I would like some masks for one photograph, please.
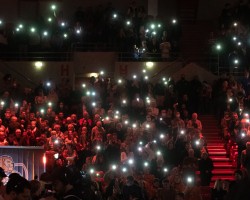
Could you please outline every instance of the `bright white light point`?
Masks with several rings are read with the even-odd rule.
[[[75,31],[77,32],[75,33],[80,34],[81,31],[79,29]]]
[[[15,107],[18,107],[20,105],[17,103],[15,103]]]
[[[152,68],[154,65],[154,63],[152,62],[146,62],[147,69],[148,68]]]
[[[122,82],[121,78],[120,80],[119,78],[118,83],[121,84]]]
[[[94,92],[92,92],[92,96],[95,96],[97,94]]]
[[[133,79],[136,79],[138,77],[135,75],[133,75]]]
[[[128,124],[128,120],[124,120],[126,121],[123,123]]]
[[[239,62],[238,58],[237,60],[236,58],[234,61],[235,64],[238,64]]]
[[[122,172],[127,172],[127,168],[123,167],[125,168],[122,168]]]
[[[144,165],[146,167],[148,167],[149,164],[147,163],[149,162],[145,162]]]
[[[148,124],[146,124],[146,128],[150,128],[150,125]]]
[[[23,25],[21,24],[20,23],[19,28],[23,28]]]
[[[188,182],[190,183],[194,181],[193,180],[191,177],[188,177],[187,179],[187,183]]]
[[[89,97],[90,93],[88,90],[86,93]]]
[[[157,143],[157,141],[155,140],[153,140],[153,143]]]
[[[127,21],[126,24],[129,25],[132,23],[129,21]]]
[[[168,172],[168,169],[166,168],[163,169],[164,172]]]
[[[52,106],[52,103],[50,102],[48,102],[48,106]]]
[[[131,166],[134,162],[134,160],[133,159],[129,159],[128,162]]]
[[[184,134],[184,130],[182,130],[179,132],[183,135]]]
[[[53,10],[57,9],[56,8],[56,5],[52,5],[51,8]]]
[[[132,127],[135,128],[136,128],[136,124],[133,124]]]
[[[155,25],[153,24],[151,24],[151,29],[154,29],[155,27]]]
[[[43,113],[44,113],[44,109],[41,109],[40,112]]]
[[[32,31],[30,32],[35,32],[35,28],[32,27],[30,30]]]
[[[43,33],[44,36],[47,36],[48,34],[47,30],[46,32],[45,30]]]
[[[221,45],[219,44],[217,44],[216,47],[217,50],[221,50]]]
[[[96,106],[96,103],[94,102],[93,101],[92,106]]]
[[[197,145],[201,144],[199,143],[201,142],[197,140],[195,143]]]
[[[95,148],[98,150],[102,149],[101,148],[99,145]]]
[[[82,84],[82,87],[85,88],[86,86],[86,84]]]
[[[35,65],[36,69],[41,69],[43,66],[43,62],[39,61],[35,62]]]
[[[161,24],[158,24],[158,28],[162,27],[161,26]]]
[[[16,31],[19,32],[21,30],[18,28],[16,28]]]
[[[146,73],[146,70],[144,69],[141,71],[144,73]]]
[[[94,173],[94,169],[90,169],[90,173],[93,174]]]
[[[160,138],[163,139],[165,137],[164,134],[160,134]]]
[[[52,18],[48,18],[48,21],[51,22],[52,20]]]
[[[104,71],[100,71],[100,75],[104,75]]]
[[[141,141],[138,143],[141,145],[143,145],[143,142]]]
[[[173,24],[177,23],[177,21],[178,20],[174,19],[172,21]]]
[[[66,38],[69,36],[66,34],[63,35],[65,39]]]
[[[144,80],[148,80],[148,76],[143,77],[146,79]]]
[[[5,103],[4,101],[1,101],[1,102],[2,107]]]
[[[123,100],[122,103],[125,104],[126,104],[126,100]]]
[[[160,153],[162,152],[158,151],[156,153],[158,156],[162,154]]]
[[[112,169],[115,170],[117,169],[117,166],[116,165],[112,165]]]
[[[142,147],[138,147],[138,151],[142,152],[140,151],[142,151]]]

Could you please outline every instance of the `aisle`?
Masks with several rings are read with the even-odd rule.
[[[207,146],[208,152],[210,156],[214,163],[214,167],[212,181],[210,185],[211,186],[213,187],[214,185],[215,180],[220,179],[224,180],[225,179],[230,180],[234,180],[234,172],[235,168],[233,165],[232,160],[230,160],[228,156],[224,147],[224,143],[222,139],[220,138],[219,134],[220,130],[217,126],[217,122],[215,117],[212,115],[205,115],[198,117],[201,121],[203,126],[203,130],[202,132],[207,141]]]

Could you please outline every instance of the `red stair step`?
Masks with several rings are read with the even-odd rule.
[[[227,151],[223,148],[207,148],[208,150],[208,152],[225,152]]]
[[[207,148],[213,149],[214,148],[224,148],[224,145],[221,144],[217,145],[213,145],[209,144],[208,143]]]
[[[213,175],[224,175],[222,174],[227,175],[225,174],[229,175],[233,175],[234,173],[234,169],[214,169],[212,172]]]
[[[214,164],[214,168],[217,169],[223,169],[234,168],[231,163],[228,163],[224,162],[226,163],[215,162]]]
[[[230,159],[226,157],[210,156],[211,159],[215,162],[226,162],[224,161],[229,162],[230,160]]]
[[[216,181],[217,179],[226,180],[232,181],[236,179],[235,178],[234,176],[221,176],[215,175],[217,176],[213,176],[211,181]]]

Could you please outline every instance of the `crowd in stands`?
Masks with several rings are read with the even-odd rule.
[[[246,65],[247,67],[250,63],[250,47],[249,38],[250,34],[249,30],[250,26],[249,16],[250,10],[250,5],[249,1],[241,0],[236,4],[226,3],[222,11],[219,22],[219,28],[215,32],[211,32],[209,41],[209,45],[213,48],[213,54],[219,55],[218,65],[225,70],[228,69],[231,73],[239,70],[239,69],[243,70]],[[217,46],[220,45],[220,47]]]
[[[222,137],[225,141],[226,146],[236,142],[243,153],[239,152],[239,164],[238,168],[249,169],[249,144],[247,150],[245,143],[249,141],[248,120],[246,113],[249,99],[249,74],[246,70],[246,76],[237,81],[231,76],[222,76],[212,87],[206,81],[202,82],[196,77],[191,81],[187,81],[184,75],[176,82],[164,79],[155,84],[142,79],[125,80],[116,82],[101,75],[97,78],[92,77],[81,89],[73,91],[69,83],[58,85],[54,83],[42,83],[33,89],[27,88],[21,89],[11,75],[5,76],[1,89],[0,118],[0,145],[27,146],[41,146],[45,148],[47,160],[46,173],[41,175],[39,181],[53,184],[55,194],[47,193],[52,189],[46,189],[41,193],[40,186],[41,182],[31,182],[31,186],[40,185],[33,190],[34,199],[38,199],[47,195],[54,195],[58,199],[70,198],[71,195],[86,199],[201,199],[201,193],[198,185],[209,186],[212,177],[213,163],[208,154],[206,147],[206,140],[202,134],[202,123],[198,118],[198,113],[211,113],[214,106],[219,118],[225,114],[225,121],[222,120],[223,133]],[[226,195],[240,188],[235,186],[222,193]],[[245,184],[247,179],[247,173],[238,172]],[[8,185],[11,181],[11,177],[6,186],[6,195],[8,195]],[[15,175],[13,180],[20,180]],[[199,170],[201,175],[196,175]],[[241,135],[244,130],[245,135]]]
[[[7,50],[15,52],[21,51],[22,53],[29,52],[50,51],[55,52],[68,51],[74,49],[82,51],[101,50],[113,50],[121,52],[131,52],[126,56],[137,58],[150,56],[146,54],[152,54],[152,57],[161,58],[161,51],[163,59],[169,59],[170,55],[170,50],[175,52],[179,51],[179,41],[181,36],[181,32],[179,23],[176,19],[172,22],[168,22],[148,15],[143,6],[136,5],[135,1],[132,0],[126,11],[118,10],[110,3],[106,5],[99,5],[95,7],[82,8],[82,7],[77,8],[74,15],[70,20],[64,17],[63,11],[53,10],[50,17],[42,16],[34,22],[30,24],[23,22],[23,24],[13,24],[13,26],[5,27],[3,20],[0,25],[0,46],[4,53]],[[133,56],[133,53],[138,54]]]

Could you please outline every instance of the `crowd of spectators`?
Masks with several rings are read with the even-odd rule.
[[[249,22],[250,16],[249,18],[250,5],[249,1],[241,0],[235,5],[228,3],[226,3],[222,11],[219,22],[219,28],[215,32],[211,32],[209,42],[210,48],[212,47],[213,51],[213,55],[219,55],[218,61],[217,65],[225,70],[230,71],[230,73],[244,70],[244,68],[250,64],[250,47],[249,38],[250,34],[249,30],[250,20]]]
[[[91,194],[91,199],[164,199],[201,199],[201,195],[198,185],[209,186],[212,177],[213,163],[208,154],[206,147],[206,140],[202,134],[202,124],[198,119],[197,113],[211,113],[214,104],[220,120],[223,116],[225,111],[225,120],[229,120],[229,127],[224,126],[228,121],[223,123],[223,138],[227,144],[238,142],[239,150],[244,150],[241,159],[241,167],[249,169],[249,150],[244,148],[249,136],[245,114],[248,106],[249,74],[246,70],[246,76],[237,82],[233,77],[221,77],[213,87],[206,82],[200,82],[197,76],[191,81],[186,81],[184,74],[176,83],[172,80],[164,78],[155,84],[145,80],[124,80],[116,82],[103,76],[93,77],[78,90],[73,91],[68,83],[56,86],[55,83],[42,83],[33,89],[27,88],[23,89],[19,88],[17,82],[8,74],[4,79],[0,107],[0,144],[18,146],[44,146],[47,158],[46,174],[41,175],[40,180],[56,184],[61,181],[65,188],[58,189],[54,184],[54,189],[59,198],[70,195],[80,196],[78,189],[82,189],[81,194],[87,200]],[[246,135],[241,135],[244,128]],[[197,175],[196,171],[200,171],[200,176]],[[235,120],[237,113],[240,117]],[[240,147],[239,140],[242,144]]]
[[[13,26],[4,26],[3,20],[1,20],[0,29],[0,46],[4,53],[7,50],[24,54],[27,52],[33,52],[46,51],[57,52],[73,50],[87,51],[96,50],[113,50],[121,52],[131,52],[125,56],[137,58],[145,57],[152,53],[152,57],[161,58],[161,51],[164,59],[169,59],[171,50],[175,52],[179,51],[179,41],[181,36],[181,32],[179,23],[176,19],[172,22],[168,22],[148,15],[143,6],[136,5],[135,1],[131,1],[126,10],[117,10],[110,2],[106,5],[99,5],[95,7],[82,8],[82,7],[77,8],[75,14],[69,19],[65,18],[63,12],[55,9],[51,11],[51,17],[42,16],[30,25],[24,22],[21,24],[13,24]],[[134,52],[138,55],[133,55]]]
[[[176,82],[170,79],[163,78],[153,85],[150,80],[140,79],[114,81],[102,75],[97,78],[92,77],[78,89],[73,91],[69,83],[58,85],[50,82],[46,83],[42,82],[34,88],[20,88],[16,80],[9,74],[4,77],[1,89],[0,108],[0,144],[14,146],[43,146],[46,152],[47,162],[46,168],[47,172],[40,177],[39,181],[46,181],[46,188],[41,196],[55,195],[58,199],[71,195],[83,195],[85,199],[128,199],[132,198],[145,199],[201,199],[201,193],[198,186],[209,186],[212,177],[213,163],[208,154],[206,147],[206,140],[202,134],[203,129],[197,113],[211,113],[215,109],[223,131],[221,136],[225,141],[226,147],[238,144],[238,169],[236,182],[223,181],[224,190],[220,184],[213,191],[213,195],[223,194],[228,200],[233,194],[244,194],[248,198],[245,188],[238,185],[248,186],[249,156],[249,133],[248,129],[249,119],[247,113],[249,106],[249,72],[245,71],[245,76],[236,81],[233,76],[222,76],[215,83],[213,87],[206,82],[202,82],[196,77],[191,81],[186,80],[184,75]],[[41,190],[36,189],[33,195],[40,198]],[[51,194],[52,182],[56,194]],[[201,175],[196,175],[199,170]],[[37,185],[42,184],[35,181]],[[245,191],[240,193],[234,191]],[[231,186],[226,188],[227,184]]]
[[[78,91],[73,91],[68,84],[56,86],[52,83],[42,83],[32,90],[25,87],[23,92],[8,74],[3,83],[0,110],[1,114],[0,127],[0,144],[18,146],[44,146],[47,158],[47,173],[53,173],[53,169],[62,167],[75,168],[85,173],[80,177],[91,176],[92,180],[97,182],[100,186],[96,195],[100,192],[102,197],[107,199],[118,198],[128,199],[136,197],[140,199],[164,199],[165,192],[158,193],[158,189],[163,187],[173,196],[196,195],[191,188],[196,187],[196,171],[204,169],[211,160],[208,158],[205,139],[202,135],[202,123],[197,119],[198,101],[194,104],[189,101],[189,97],[193,92],[193,88],[197,87],[197,98],[201,98],[201,94],[207,84],[202,84],[197,78],[190,82],[186,80],[184,75],[177,83],[170,79],[164,79],[155,84],[143,80],[126,80],[115,82],[104,77],[92,78]],[[212,174],[201,177],[201,185],[209,185]],[[204,166],[199,169],[199,159],[201,159],[200,166]],[[210,173],[213,166],[211,164]]]

